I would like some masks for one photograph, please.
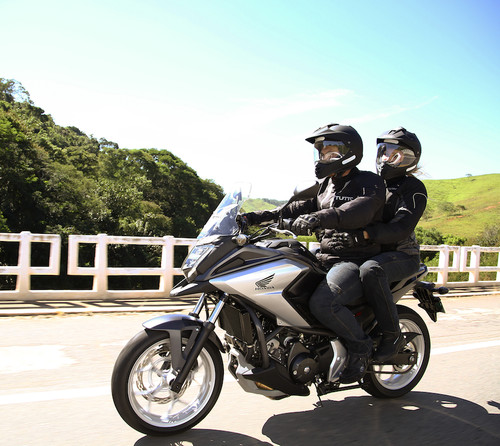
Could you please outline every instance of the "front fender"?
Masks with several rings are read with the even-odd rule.
[[[195,342],[195,341],[203,326],[203,321],[192,316],[183,314],[174,313],[159,316],[144,322],[143,325],[146,330],[159,331],[166,331],[169,335],[171,345],[172,365],[174,369],[179,370],[183,367],[185,361]],[[208,339],[222,352],[226,351],[215,332],[211,332]],[[182,337],[188,338],[188,342],[184,347],[182,344]]]

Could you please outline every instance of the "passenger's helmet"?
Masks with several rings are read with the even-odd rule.
[[[414,133],[408,132],[404,127],[400,127],[386,132],[377,138],[377,150],[376,165],[377,173],[385,179],[390,179],[404,176],[416,168],[421,155],[421,145],[417,137]]]
[[[352,168],[360,163],[363,155],[363,145],[361,137],[353,127],[336,124],[329,124],[319,128],[305,141],[312,143],[317,150],[317,156],[315,164],[315,171],[317,178],[321,179],[331,175],[336,175]]]

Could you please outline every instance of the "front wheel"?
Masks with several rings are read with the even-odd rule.
[[[124,348],[117,359],[112,376],[112,397],[117,410],[126,423],[136,430],[149,435],[171,435],[191,428],[202,420],[210,411],[217,400],[221,390],[224,375],[221,354],[209,340],[203,348],[179,393],[173,392],[168,385],[176,376],[171,364],[171,355],[170,340],[167,332],[146,330],[137,334]],[[187,344],[187,339],[183,339],[183,345]]]
[[[415,353],[417,357],[415,365],[372,365],[366,375],[364,376],[362,385],[363,389],[373,396],[380,398],[394,398],[402,396],[412,390],[418,383],[422,377],[427,367],[430,355],[430,338],[428,330],[425,323],[419,315],[410,308],[398,305],[397,308],[402,332],[409,332],[418,334],[402,348],[405,353]]]

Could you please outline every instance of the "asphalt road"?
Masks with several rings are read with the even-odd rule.
[[[419,309],[415,300],[405,299],[404,304],[417,310],[428,324],[433,344],[431,360],[425,376],[415,390],[398,400],[378,400],[359,389],[330,394],[323,398],[323,407],[315,407],[317,396],[287,398],[280,401],[272,401],[260,396],[245,393],[233,379],[226,379],[221,395],[212,413],[194,429],[178,436],[166,438],[150,438],[128,427],[117,414],[110,396],[109,383],[114,361],[126,341],[141,329],[141,323],[156,313],[0,317],[0,444],[12,446],[105,445],[121,446],[226,445],[304,445],[308,444],[429,445],[500,445],[500,295],[443,299],[447,312],[435,324]]]

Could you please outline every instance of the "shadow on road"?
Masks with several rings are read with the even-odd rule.
[[[142,437],[134,446],[222,445],[235,446],[258,446],[271,445],[302,446],[306,444],[355,444],[378,445],[382,444],[429,445],[458,444],[491,445],[499,446],[500,442],[500,403],[492,400],[488,403],[499,414],[489,414],[483,407],[463,399],[447,395],[419,392],[413,392],[405,397],[392,400],[382,400],[367,396],[348,397],[341,401],[324,401],[323,407],[313,408],[309,411],[285,413],[273,416],[264,424],[262,432],[271,443],[233,432],[202,429],[195,429],[172,437],[164,438]]]
[[[185,433],[170,437],[165,438],[157,437],[143,437],[136,442],[135,446],[194,446],[272,446],[272,443],[267,442],[256,439],[249,436],[233,432],[207,429],[194,429]]]

